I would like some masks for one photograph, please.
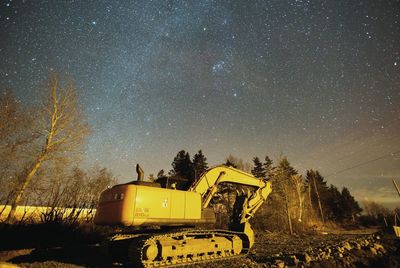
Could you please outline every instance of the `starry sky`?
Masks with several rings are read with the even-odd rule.
[[[281,0],[259,1],[84,1],[0,0],[0,89],[10,88],[19,99],[34,104],[50,71],[74,78],[93,133],[88,141],[84,166],[107,166],[123,181],[134,178],[135,163],[141,163],[147,174],[170,169],[170,163],[177,152],[183,148],[193,154],[201,148],[212,165],[222,163],[230,153],[250,162],[253,156],[277,158],[284,154],[301,173],[310,168],[318,169],[331,184],[348,187],[358,200],[373,200],[390,205],[399,205],[399,199],[390,180],[400,176],[400,1],[362,1],[291,1]]]

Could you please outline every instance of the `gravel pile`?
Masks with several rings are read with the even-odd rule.
[[[280,234],[266,234],[259,236],[256,244],[247,258],[238,259],[234,261],[217,262],[210,264],[197,266],[206,268],[227,267],[233,268],[246,267],[333,267],[400,267],[400,240],[386,236],[382,238],[376,235],[324,235],[292,236]]]
[[[340,236],[336,235],[330,236],[323,235],[322,237],[286,238],[281,239],[285,242],[276,244],[265,241],[257,246],[251,257],[255,262],[264,264],[273,267],[284,267],[315,266],[319,263],[325,261],[329,261],[351,256],[355,254],[360,255],[358,251],[363,251],[372,257],[379,256],[383,256],[387,253],[383,245],[379,242],[379,237],[371,235],[358,237],[350,236]],[[353,258],[346,258],[353,262]],[[274,253],[267,251],[275,251]]]

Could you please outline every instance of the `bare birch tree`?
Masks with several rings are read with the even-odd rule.
[[[313,177],[313,180],[314,188],[318,202],[319,209],[322,222],[323,223],[325,222],[324,217],[324,215],[321,202],[320,195],[316,184],[315,177]]]
[[[8,221],[13,220],[16,209],[20,203],[26,189],[33,179],[43,163],[50,160],[61,161],[65,163],[69,160],[74,160],[82,147],[84,141],[89,132],[89,128],[83,115],[82,109],[78,102],[78,98],[75,86],[70,82],[63,87],[58,76],[54,74],[50,76],[47,95],[42,103],[43,113],[42,121],[38,124],[42,127],[39,130],[40,140],[39,149],[32,161],[18,176],[18,180],[20,184],[16,191],[8,217]]]
[[[298,221],[301,222],[302,222],[302,216],[304,200],[304,184],[302,175],[296,174],[294,175],[292,175],[291,178],[295,186],[297,196],[298,200],[298,208],[299,206],[298,213]]]
[[[293,228],[291,219],[295,202],[296,198],[294,191],[293,183],[291,181],[292,176],[294,176],[299,173],[291,166],[286,157],[282,157],[278,162],[278,164],[275,170],[275,174],[273,177],[272,184],[274,188],[275,193],[277,197],[278,202],[282,202],[285,206],[279,205],[280,209],[282,210],[280,214],[281,216],[285,215],[287,219],[287,223],[289,228],[290,233],[293,234]]]

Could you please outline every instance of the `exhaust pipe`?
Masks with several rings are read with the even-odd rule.
[[[137,181],[143,181],[144,179],[144,172],[142,168],[141,168],[139,164],[137,164],[136,167],[136,171],[138,175],[137,177]]]

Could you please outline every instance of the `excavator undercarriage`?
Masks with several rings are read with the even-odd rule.
[[[192,230],[190,231],[174,232],[161,234],[157,233],[153,234],[119,235],[114,236],[108,243],[108,252],[115,261],[123,261],[135,267],[146,267],[175,266],[191,264],[208,261],[238,257],[245,254],[249,251],[248,244],[248,239],[244,233],[221,230]]]

